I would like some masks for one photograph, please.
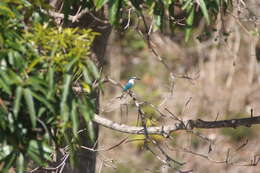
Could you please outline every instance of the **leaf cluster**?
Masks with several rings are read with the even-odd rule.
[[[89,29],[67,28],[65,29],[56,27],[46,22],[49,18],[42,14],[40,8],[50,8],[41,1],[11,0],[5,0],[0,2],[0,164],[1,172],[7,172],[10,167],[16,165],[16,172],[24,172],[25,168],[28,163],[28,159],[33,161],[38,165],[45,166],[51,159],[50,154],[56,149],[70,145],[70,152],[75,151],[78,141],[79,120],[81,116],[85,119],[85,127],[89,128],[87,132],[92,132],[91,119],[96,109],[95,104],[95,97],[92,96],[95,91],[93,85],[100,77],[97,68],[94,63],[90,58],[92,42],[98,34]],[[73,87],[81,87],[88,93],[80,96],[73,91]],[[94,138],[94,134],[90,133],[90,138]]]
[[[87,8],[93,11],[99,11],[103,9],[106,5],[108,9],[108,18],[110,23],[114,26],[120,27],[122,25],[126,25],[125,21],[129,21],[129,11],[131,11],[130,15],[131,21],[134,20],[131,16],[138,16],[136,17],[143,20],[145,19],[149,19],[148,22],[143,21],[144,25],[148,25],[150,22],[149,26],[145,26],[146,31],[147,33],[152,24],[154,31],[160,29],[158,30],[164,31],[167,29],[171,31],[171,32],[180,31],[185,33],[185,41],[188,41],[192,31],[200,20],[204,19],[207,25],[213,24],[216,19],[218,14],[221,13],[223,16],[228,8],[232,7],[232,0],[86,0],[81,3],[75,0],[71,0],[69,5],[79,6],[79,3],[83,8]],[[65,16],[69,16],[71,10],[64,7]]]

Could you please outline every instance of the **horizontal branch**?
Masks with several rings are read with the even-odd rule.
[[[165,136],[167,136],[172,132],[180,130],[191,130],[195,128],[202,128],[206,129],[215,128],[223,128],[228,127],[235,128],[239,126],[243,126],[250,127],[251,125],[260,124],[260,116],[256,116],[254,117],[244,118],[227,120],[213,121],[204,121],[200,119],[196,120],[188,120],[186,124],[182,122],[175,123],[174,125],[157,126],[147,127],[146,131],[147,131],[148,134],[157,134]],[[93,121],[97,123],[98,124],[116,131],[132,134],[144,134],[145,132],[144,127],[138,126],[129,126],[124,124],[120,124],[100,116],[95,114]]]

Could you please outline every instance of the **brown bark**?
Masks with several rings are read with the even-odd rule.
[[[93,15],[98,18],[103,18],[104,14],[99,12],[95,14],[91,15],[87,13],[83,16],[76,22],[69,25],[70,27],[91,28],[96,32],[100,33],[100,34],[95,40],[93,44],[93,48],[94,58],[100,69],[105,64],[105,60],[104,57],[107,44],[109,35],[110,35],[111,29],[111,28],[110,24],[104,23],[100,21],[93,17]],[[64,172],[67,173],[93,173],[95,172],[96,162],[96,152],[83,149],[81,149],[76,153],[77,163],[75,167],[76,168],[71,168],[69,164],[66,164],[66,166]],[[82,142],[82,145],[88,147],[92,148],[96,148],[97,147],[97,143],[93,142],[91,142],[87,133],[85,133],[80,137]],[[99,111],[99,90],[98,90],[93,93],[93,98],[97,99],[96,100],[96,112],[98,115]],[[95,122],[94,125],[94,132],[96,135],[96,141],[98,137],[99,129],[98,131],[98,126]],[[82,124],[80,128],[85,128],[85,124],[83,119]]]
[[[107,44],[108,40],[111,30],[111,25],[106,22],[102,22],[102,20],[105,16],[104,11],[95,12],[91,14],[85,8],[83,12],[76,20],[69,15],[69,23],[67,23],[65,27],[92,28],[96,32],[101,34],[95,38],[93,45],[93,49],[92,51],[94,54],[93,58],[99,67],[100,69],[105,63],[104,57]],[[96,165],[96,152],[83,149],[76,152],[76,160],[77,158],[76,166],[73,168],[67,163],[62,173],[94,173]],[[91,141],[87,133],[82,133],[80,137],[83,146],[90,147],[97,147],[97,143]],[[50,0],[49,2],[58,12],[62,4],[62,0]],[[99,112],[99,90],[96,90],[93,94],[93,98],[96,99],[96,114],[100,113]],[[96,141],[98,137],[98,125],[94,122],[94,132],[96,135]],[[81,122],[80,129],[82,129],[86,127],[84,120],[82,118]],[[62,16],[58,16],[58,18],[62,18]],[[55,11],[53,14],[56,15]]]

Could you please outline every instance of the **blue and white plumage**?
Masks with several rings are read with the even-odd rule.
[[[128,81],[124,86],[123,88],[123,92],[125,92],[132,88],[135,83],[135,80],[141,80],[136,77],[131,77]]]

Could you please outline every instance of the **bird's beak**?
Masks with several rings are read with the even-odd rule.
[[[140,78],[136,78],[136,80],[142,80]]]

